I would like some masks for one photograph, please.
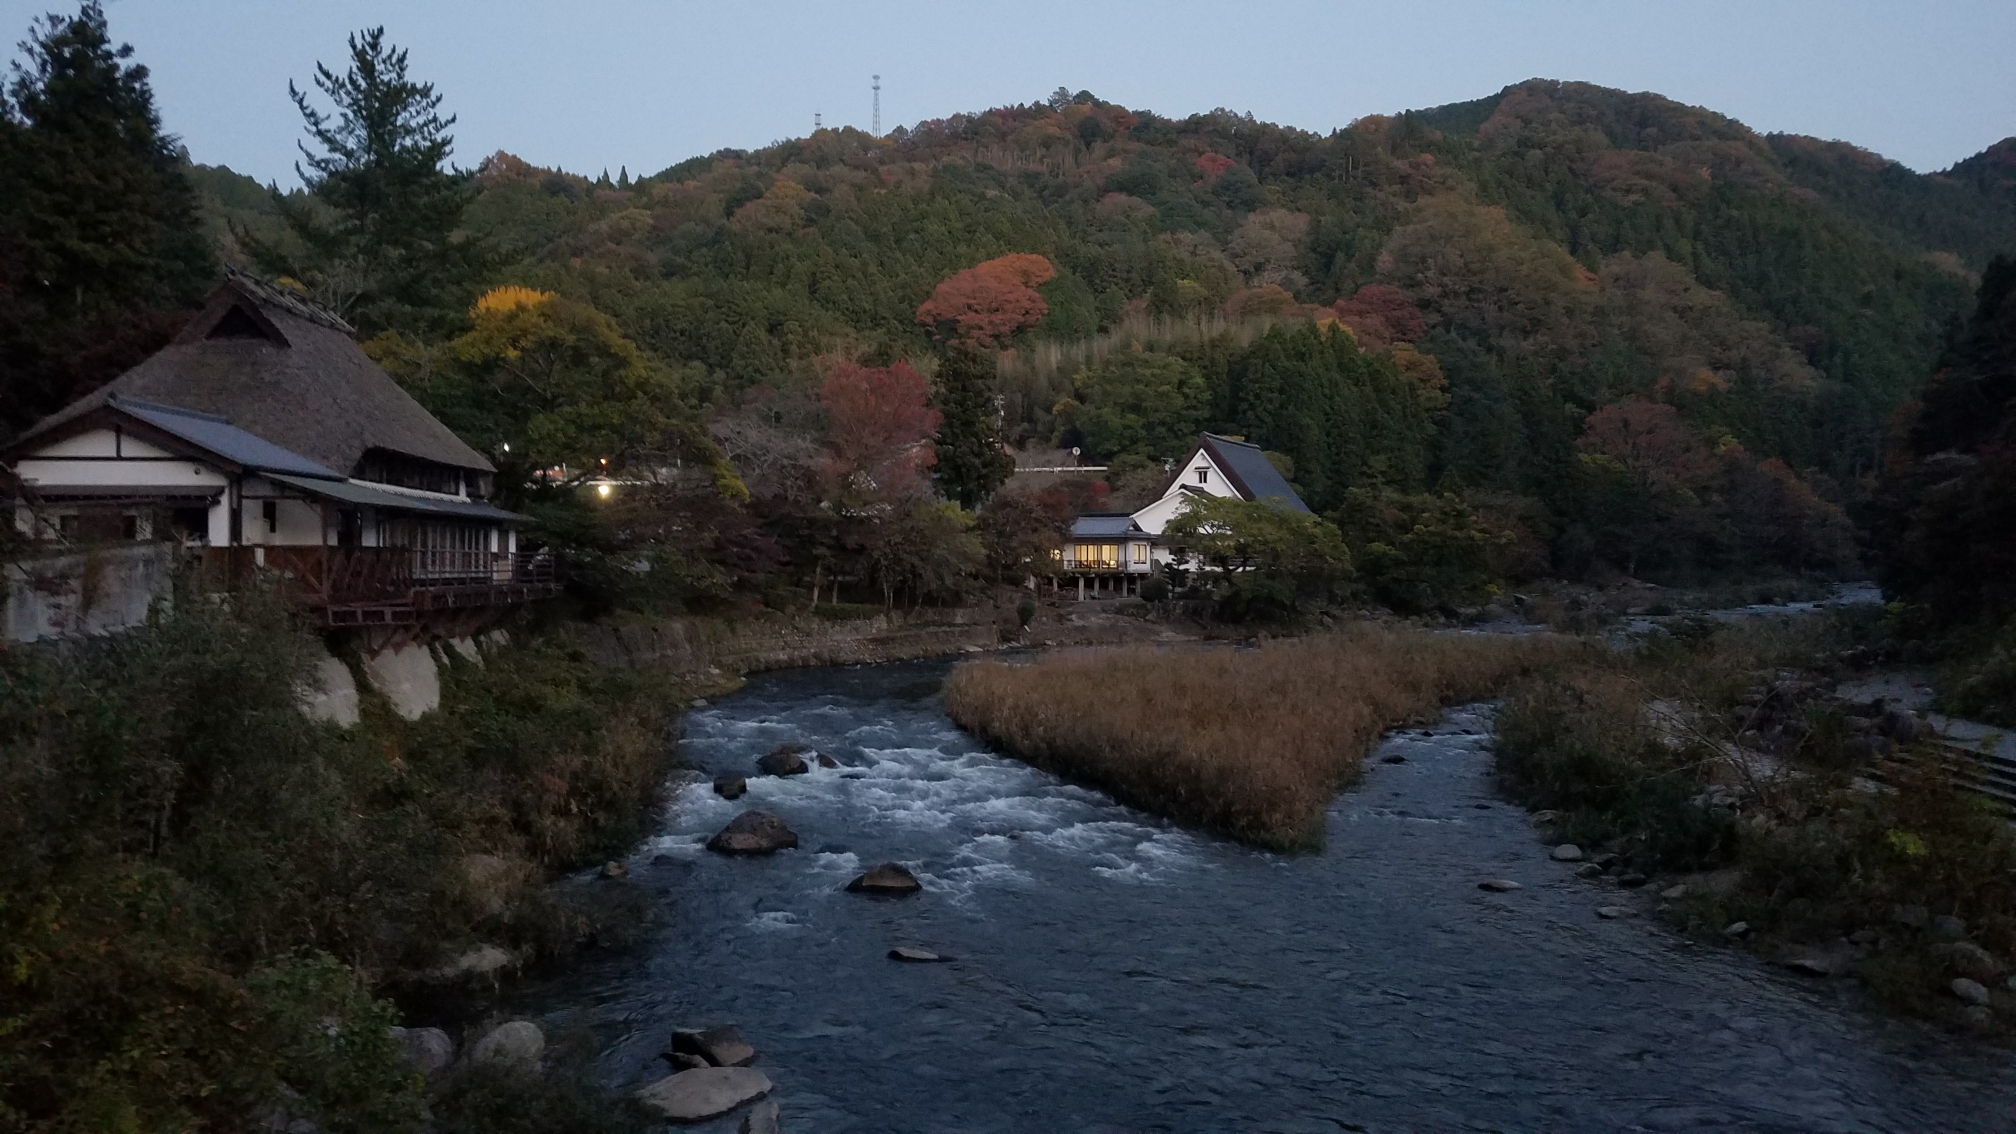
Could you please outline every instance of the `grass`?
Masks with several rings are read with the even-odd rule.
[[[1426,718],[1445,705],[1493,697],[1511,679],[1569,655],[1573,647],[1560,639],[1488,637],[1362,626],[1334,634],[1269,642],[1257,650],[1133,647],[1045,655],[1031,663],[973,662],[955,669],[944,690],[948,709],[956,722],[1012,755],[1071,779],[1097,786],[1125,802],[1196,827],[1276,850],[1311,849],[1321,845],[1324,810],[1337,791],[1357,778],[1362,759],[1386,729]]]

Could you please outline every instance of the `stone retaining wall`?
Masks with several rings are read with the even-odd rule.
[[[568,624],[561,630],[596,662],[610,667],[655,669],[676,673],[700,673],[711,669],[744,672],[804,666],[894,661],[1000,646],[1001,632],[990,608],[947,608],[877,616],[863,620],[833,621],[811,616],[766,615],[735,619],[685,617],[645,622]]]
[[[20,642],[101,635],[141,625],[154,603],[172,601],[176,549],[168,543],[142,543],[25,559],[0,567],[0,590],[4,590],[4,635],[9,640]]]

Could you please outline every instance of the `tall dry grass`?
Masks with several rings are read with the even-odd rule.
[[[1012,755],[1071,779],[1099,786],[1124,802],[1202,828],[1273,849],[1305,849],[1321,845],[1324,810],[1338,789],[1357,778],[1362,759],[1386,730],[1450,704],[1492,697],[1512,679],[1568,655],[1574,647],[1563,639],[1486,637],[1367,626],[1318,637],[1272,642],[1257,650],[1125,648],[1046,655],[1031,663],[974,662],[955,669],[945,688],[945,701],[956,722]]]

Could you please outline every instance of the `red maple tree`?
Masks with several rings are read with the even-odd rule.
[[[928,300],[917,309],[916,319],[943,338],[964,340],[983,346],[996,346],[1045,317],[1049,306],[1035,288],[1055,277],[1056,269],[1045,256],[1027,253],[1010,253],[956,273],[940,282]]]
[[[1337,301],[1333,307],[1340,321],[1350,328],[1369,348],[1382,349],[1401,342],[1417,342],[1427,333],[1426,321],[1410,295],[1389,285],[1371,284],[1362,287],[1349,298]]]
[[[863,500],[902,500],[920,495],[929,489],[929,469],[937,462],[933,441],[943,415],[928,406],[928,380],[903,361],[880,369],[843,361],[830,369],[817,394],[827,414],[827,453],[823,469],[830,487],[842,495]]]
[[[1602,407],[1587,417],[1583,435],[1576,441],[1579,448],[1613,458],[1645,487],[1686,487],[1703,481],[1716,470],[1713,458],[1672,406],[1639,398]]]

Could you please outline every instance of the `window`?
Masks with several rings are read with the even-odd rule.
[[[1199,485],[1204,485],[1209,483],[1209,468],[1198,468],[1196,471],[1196,480]]]
[[[1137,542],[1132,545],[1132,562],[1136,564],[1143,564],[1147,562],[1148,556],[1148,544]]]
[[[268,535],[277,533],[278,507],[278,501],[268,500],[262,503],[262,513]]]
[[[140,518],[134,514],[123,514],[121,518],[121,538],[128,541],[134,541],[140,539]]]

